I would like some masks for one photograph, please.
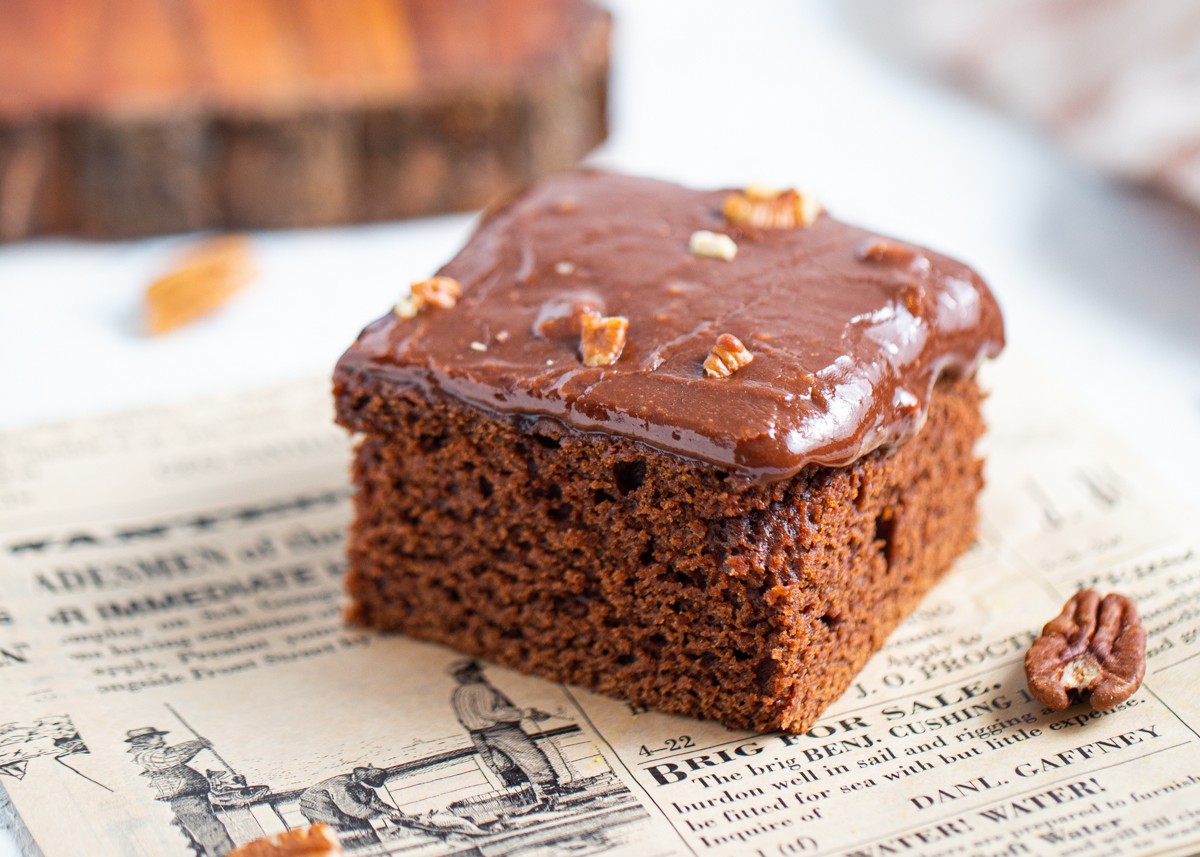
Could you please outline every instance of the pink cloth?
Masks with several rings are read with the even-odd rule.
[[[1134,181],[1156,186],[1200,209],[1200,0],[855,0],[853,5],[863,25],[873,30],[876,38],[913,61],[926,65],[1011,111],[1035,120],[1096,166]]]

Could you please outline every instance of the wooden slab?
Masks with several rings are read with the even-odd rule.
[[[0,241],[53,232],[119,237],[209,228],[296,227],[394,218],[476,208],[540,174],[569,167],[605,137],[610,18],[585,0],[5,0],[0,6]]]

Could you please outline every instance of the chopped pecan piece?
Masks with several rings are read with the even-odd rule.
[[[689,241],[689,251],[694,255],[730,261],[735,257],[738,249],[733,239],[726,235],[705,230],[699,230],[691,234]]]
[[[283,833],[260,838],[240,846],[229,853],[228,857],[338,857],[345,854],[332,828],[324,824],[315,824],[308,827],[290,830]]]
[[[151,283],[145,294],[146,326],[152,335],[165,333],[216,310],[235,293],[254,279],[255,274],[247,240],[244,236],[228,235],[202,242],[188,250],[173,270]]]
[[[1094,589],[1083,589],[1068,600],[1059,616],[1045,625],[1041,636],[1026,653],[1025,668],[1029,689],[1033,696],[1053,710],[1062,710],[1086,693],[1093,709],[1106,710],[1127,699],[1140,687],[1145,672],[1146,634],[1133,600],[1114,592],[1102,598]]]
[[[857,254],[860,261],[887,264],[899,266],[909,264],[915,260],[917,254],[914,249],[880,237],[876,237],[867,240],[859,246]]]
[[[452,278],[443,276],[435,276],[412,284],[412,293],[415,299],[419,301],[421,305],[428,305],[446,309],[453,308],[462,294],[462,286],[458,281]]]
[[[812,225],[820,215],[822,208],[819,202],[813,197],[793,189],[781,191],[765,187],[752,185],[743,191],[729,194],[723,203],[723,213],[727,220],[733,224],[763,229],[783,229],[802,228]]]
[[[393,306],[393,313],[400,318],[407,319],[412,319],[419,313],[420,305],[415,296],[410,294],[403,297]]]
[[[703,364],[705,372],[711,378],[723,378],[731,375],[736,371],[752,362],[755,357],[736,336],[729,334],[721,334]]]
[[[619,359],[625,345],[629,320],[621,316],[606,317],[595,314],[584,314],[581,319],[581,353],[585,365],[591,367],[611,365]]]
[[[900,298],[903,303],[910,314],[914,316],[918,316],[924,299],[924,291],[919,284],[913,283],[902,288],[900,292]]]
[[[445,309],[453,308],[462,294],[462,285],[456,280],[450,277],[436,276],[413,283],[411,289],[411,294],[400,299],[395,306],[393,311],[397,316],[407,319],[414,318],[425,306],[434,306]]]

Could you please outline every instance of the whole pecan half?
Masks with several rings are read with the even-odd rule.
[[[1026,653],[1025,665],[1028,687],[1033,696],[1052,710],[1062,710],[1087,693],[1092,708],[1099,710],[1109,709],[1131,696],[1141,686],[1146,664],[1146,634],[1133,601],[1124,595],[1113,593],[1102,598],[1094,589],[1083,589],[1067,601],[1060,615],[1045,625],[1041,636]]]

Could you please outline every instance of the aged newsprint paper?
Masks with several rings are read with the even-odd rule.
[[[0,778],[39,851],[48,857],[152,855],[218,857],[239,843],[317,819],[332,824],[353,855],[854,855],[1191,854],[1200,851],[1200,534],[1197,518],[1147,484],[1135,461],[1110,446],[1032,367],[1011,354],[989,369],[988,481],[979,542],[899,629],[840,701],[805,735],[750,734],[656,713],[461,657],[446,649],[342,625],[339,610],[343,533],[348,519],[347,440],[333,427],[323,378],[260,392],[0,435]],[[1145,687],[1113,712],[1045,711],[1025,690],[1022,653],[1070,592],[1083,584],[1134,596],[1150,633]]]

